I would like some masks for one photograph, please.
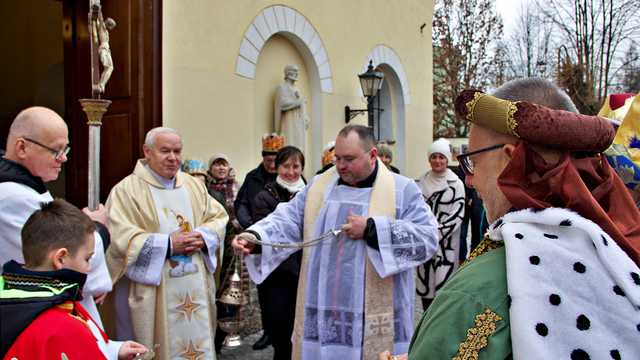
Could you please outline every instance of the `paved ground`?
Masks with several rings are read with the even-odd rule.
[[[251,347],[255,341],[256,341],[260,338],[262,333],[261,332],[250,335],[243,338],[243,343],[241,346],[234,348],[223,348],[219,357],[218,360],[271,360],[273,357],[273,348],[270,346],[262,351],[254,351]]]
[[[271,346],[266,349],[259,351],[254,351],[251,347],[255,341],[259,339],[261,335],[261,332],[243,337],[243,343],[241,346],[234,348],[223,348],[218,360],[271,360],[273,356],[273,349]],[[416,324],[420,319],[422,315],[422,310],[421,303],[417,297],[415,308],[415,318],[414,320]]]

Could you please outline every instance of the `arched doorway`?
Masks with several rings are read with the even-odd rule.
[[[405,102],[398,77],[394,70],[386,64],[380,64],[376,69],[384,74],[384,81],[377,97],[377,106],[385,110],[378,114],[376,128],[377,136],[380,141],[389,143],[394,151],[394,165],[404,171],[405,161]]]
[[[363,72],[366,71],[369,61],[373,61],[377,71],[381,71],[384,75],[384,81],[377,97],[375,104],[385,110],[376,115],[377,123],[376,133],[381,141],[386,141],[391,143],[394,155],[393,164],[402,171],[406,171],[406,140],[405,109],[406,105],[410,103],[409,88],[406,74],[399,57],[394,50],[387,46],[383,45],[378,45],[368,54],[363,65]]]

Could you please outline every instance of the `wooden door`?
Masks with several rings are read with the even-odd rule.
[[[118,25],[110,32],[110,44],[114,70],[103,97],[113,101],[103,119],[101,135],[101,153],[100,200],[104,202],[111,188],[133,170],[136,160],[142,156],[142,145],[147,131],[162,124],[161,113],[161,62],[162,0],[121,0],[115,1],[102,1],[102,11],[105,18],[112,17]],[[83,208],[87,203],[88,157],[88,128],[85,115],[77,99],[91,97],[89,34],[87,29],[89,0],[64,0],[63,13],[65,85],[65,119],[69,126],[72,151],[66,166],[66,199]]]

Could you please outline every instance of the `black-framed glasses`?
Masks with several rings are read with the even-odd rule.
[[[474,167],[473,160],[472,162],[471,156],[484,152],[495,150],[503,147],[506,144],[497,144],[492,146],[461,154],[456,157],[459,163],[459,165],[463,172],[467,175],[473,175]]]
[[[69,145],[68,144],[65,148],[58,150],[54,149],[35,140],[25,137],[23,137],[24,140],[30,142],[39,146],[47,150],[53,155],[54,155],[55,159],[60,159],[63,155],[67,156],[71,149]]]

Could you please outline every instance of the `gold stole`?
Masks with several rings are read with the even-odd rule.
[[[387,350],[393,350],[394,340],[393,277],[380,278],[367,256],[365,263],[364,325],[363,354],[365,360],[377,359],[380,352]],[[395,218],[396,213],[395,204],[395,182],[392,174],[382,162],[378,160],[378,171],[371,195],[368,212],[368,216],[384,216]],[[334,166],[316,179],[307,192],[304,214],[304,225],[303,234],[304,240],[312,239],[314,235],[316,220],[325,199],[325,193],[337,174]],[[293,335],[293,359],[302,359],[302,344],[304,333],[304,324],[306,293],[305,294],[310,248],[304,248],[297,292],[296,311]]]

